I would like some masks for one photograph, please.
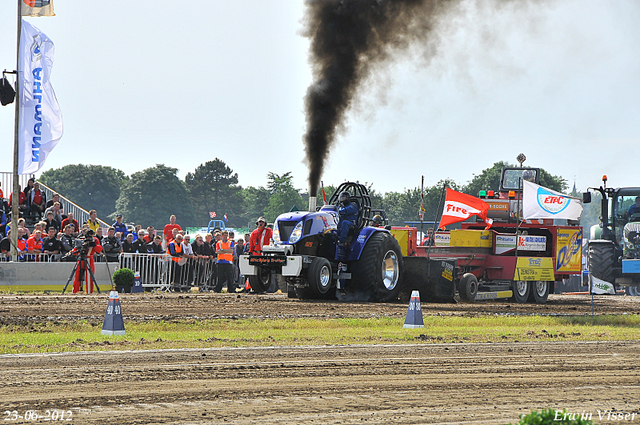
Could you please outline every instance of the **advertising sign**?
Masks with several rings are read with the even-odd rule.
[[[561,272],[570,272],[578,274],[581,270],[582,260],[582,229],[580,228],[571,229],[567,228],[557,228],[556,249],[557,256],[556,261],[556,271]]]
[[[495,241],[495,254],[502,254],[509,251],[515,250],[516,246],[516,235],[505,235],[497,234]]]
[[[552,258],[532,257],[519,257],[517,260],[516,267],[513,280],[530,281],[554,281],[554,266]]]
[[[520,235],[518,238],[518,250],[527,251],[546,251],[546,237],[544,236]]]

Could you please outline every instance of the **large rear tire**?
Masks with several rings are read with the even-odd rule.
[[[398,242],[390,233],[382,232],[376,232],[370,236],[362,252],[359,260],[353,263],[351,284],[355,292],[362,292],[365,296],[369,293],[369,298],[377,302],[388,302],[397,300],[402,282],[403,261],[401,252]]]
[[[513,293],[513,297],[512,299],[518,303],[526,303],[528,299],[531,287],[530,281],[514,281],[512,287]]]
[[[589,243],[588,249],[587,266],[590,274],[595,277],[610,283],[614,283],[615,250],[614,244],[610,243],[602,242],[604,243]]]
[[[254,292],[258,293],[262,293],[266,292],[269,288],[270,284],[270,274],[267,270],[257,267],[258,275],[252,275],[248,276],[249,281],[250,285]]]
[[[478,290],[478,282],[476,276],[470,273],[465,273],[460,279],[458,287],[458,290],[461,300],[468,303],[471,303],[475,302],[476,297]]]

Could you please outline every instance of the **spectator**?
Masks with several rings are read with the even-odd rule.
[[[171,280],[174,290],[180,291],[182,288],[182,267],[186,261],[183,257],[184,256],[183,237],[181,234],[177,234],[175,239],[168,244],[167,250],[167,254],[171,256],[172,260],[170,265],[171,269]]]
[[[146,245],[147,245],[144,240],[145,232],[144,230],[139,230],[138,232],[138,236],[132,244],[135,251],[135,252],[142,253],[147,253],[147,249]]]
[[[90,216],[86,223],[91,231],[92,229],[94,236],[96,232],[98,227],[100,227],[100,223],[97,219],[97,211],[93,209],[89,211],[89,216]]]
[[[179,234],[181,234],[183,237],[184,239],[184,235],[176,228],[175,228],[173,229],[172,230],[172,235],[170,237],[169,242],[175,239],[175,237]]]
[[[107,262],[117,262],[119,255],[122,251],[122,245],[120,240],[115,235],[115,228],[111,226],[108,230],[107,236],[103,238],[102,243],[103,248],[103,252],[106,256]]]
[[[217,281],[214,290],[216,292],[221,292],[224,282],[226,281],[229,294],[230,293],[235,293],[236,291],[235,283],[233,279],[233,264],[234,242],[228,240],[228,231],[224,230],[221,234],[221,240],[216,243],[217,265]]]
[[[181,230],[181,229],[180,225],[176,223],[176,216],[171,214],[170,219],[170,223],[164,226],[163,237],[164,235],[165,243],[170,243],[172,239],[174,234],[172,232],[174,229]]]
[[[33,188],[26,195],[28,199],[29,210],[29,214],[37,219],[41,219],[45,209],[46,203],[46,198],[45,193],[41,190],[38,182],[35,182]]]
[[[260,255],[262,250],[262,246],[269,245],[272,237],[272,230],[266,226],[266,221],[262,216],[256,221],[257,228],[252,233],[250,239],[250,254],[255,255]]]
[[[147,252],[149,253],[156,254],[160,254],[164,252],[163,248],[162,247],[162,237],[158,235],[156,235],[152,243],[147,244]]]
[[[244,239],[241,238],[237,240],[235,249],[234,262],[235,271],[236,275],[236,281],[241,289],[245,288],[244,287],[244,277],[240,274],[239,265],[239,256],[244,254]]]
[[[251,234],[247,233],[244,234],[244,239],[243,254],[249,254],[250,250],[250,242]]]
[[[63,255],[68,254],[75,246],[75,237],[73,233],[74,229],[72,224],[67,224],[64,228],[64,232],[60,238],[61,246],[61,251]]]
[[[215,287],[217,279],[217,265],[215,261],[216,257],[215,250],[215,244],[213,236],[210,232],[205,235],[204,247],[205,254],[210,260],[210,272],[206,278],[207,282],[207,289]]]
[[[50,227],[48,230],[48,237],[43,240],[42,247],[42,252],[50,254],[60,254],[61,250],[61,242],[57,238],[57,229]],[[57,261],[58,256],[54,257]]]
[[[11,240],[10,238],[11,232],[10,229],[7,233],[7,236],[2,238],[2,240],[0,240],[0,253],[6,256],[10,253],[11,249]]]
[[[63,215],[63,211],[59,202],[56,202],[50,207],[46,209],[44,213],[45,218],[49,211],[53,212],[54,216],[54,219],[57,220],[59,226],[61,226],[62,222],[64,218]]]
[[[38,254],[42,253],[43,245],[42,233],[41,230],[34,230],[33,234],[27,241],[27,250],[29,254]]]
[[[74,219],[74,215],[72,211],[68,212],[67,216],[61,223],[61,229],[65,229],[68,224],[72,225],[73,227],[72,232],[76,237],[79,231],[79,225],[78,221]]]
[[[184,257],[187,258],[187,262],[185,264],[186,270],[184,270],[183,274],[186,278],[186,282],[187,286],[192,286],[193,284],[194,273],[193,260],[195,257],[190,241],[190,235],[184,235],[183,237]]]
[[[149,244],[153,242],[155,235],[155,230],[153,226],[149,226],[144,237],[144,240],[146,244]]]
[[[27,185],[23,191],[26,197],[27,195],[27,198],[29,194],[32,189],[34,188],[35,184],[35,177],[34,179],[33,177],[28,179]]]
[[[46,208],[49,208],[53,206],[55,202],[60,202],[60,198],[59,200],[60,195],[58,193],[54,193],[51,200],[47,201],[46,206]],[[76,229],[77,231],[77,228]]]
[[[139,233],[142,228],[142,226],[141,225],[137,225],[134,227],[134,231],[132,232],[134,240],[134,242],[137,241],[139,234]]]
[[[44,232],[48,233],[49,229],[51,228],[55,229],[56,233],[57,233],[60,227],[60,223],[54,218],[54,214],[52,211],[48,211],[46,215],[46,219],[44,221]]]
[[[113,224],[112,226],[115,230],[115,232],[119,232],[121,236],[121,240],[124,240],[129,232],[126,226],[122,221],[122,214],[117,214],[116,216],[116,220]]]
[[[422,246],[433,246],[434,244],[433,228],[429,228],[428,227],[427,232],[422,243]]]
[[[135,248],[133,244],[133,234],[129,233],[126,237],[124,241],[122,243],[122,252],[125,253],[134,253],[136,252]]]
[[[19,218],[18,221],[18,228],[22,228],[24,232],[24,237],[27,238],[31,236],[31,232],[30,231],[26,226],[26,222],[24,218]],[[35,225],[38,226],[38,224]]]
[[[19,214],[23,214],[28,213],[28,207],[27,198],[23,191],[21,191],[19,184],[18,186],[19,195],[18,198],[18,204]],[[9,206],[12,207],[13,195],[13,191],[10,195],[9,200]]]

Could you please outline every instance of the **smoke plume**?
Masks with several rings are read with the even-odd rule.
[[[309,167],[310,195],[316,194],[330,148],[360,84],[395,51],[406,48],[414,41],[424,41],[430,32],[433,20],[442,8],[443,0],[307,0],[306,25],[305,35],[311,39],[310,59],[313,69],[313,82],[307,91],[305,102],[307,127],[304,138],[306,155]]]

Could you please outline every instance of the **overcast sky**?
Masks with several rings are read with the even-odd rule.
[[[423,174],[426,186],[448,177],[462,184],[500,159],[514,163],[520,151],[529,158],[524,165],[541,167],[583,189],[600,183],[601,174],[608,174],[610,186],[640,185],[640,66],[640,3],[635,0],[565,1],[494,2],[465,1],[455,5],[439,20],[431,40],[394,55],[392,61],[378,69],[361,89],[359,100],[346,119],[346,129],[334,145],[323,176],[325,185],[351,180],[371,183],[381,193],[419,186]],[[52,81],[64,118],[64,135],[40,171],[75,163],[109,165],[130,174],[161,163],[178,168],[180,178],[206,161],[221,158],[238,174],[242,186],[265,186],[267,172],[293,172],[295,187],[308,190],[302,138],[305,131],[304,97],[311,80],[307,39],[302,36],[304,1],[278,0],[211,1],[200,7],[191,2],[160,0],[152,2],[127,1],[89,2],[54,0],[55,18],[25,18],[51,38],[56,47]],[[15,0],[1,0],[0,70],[16,68]],[[0,108],[0,135],[5,155],[0,156],[0,171],[12,171],[14,105]]]

